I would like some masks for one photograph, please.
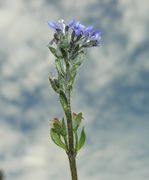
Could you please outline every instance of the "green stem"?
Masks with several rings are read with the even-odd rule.
[[[72,180],[78,180],[77,174],[77,170],[76,161],[75,157],[74,157],[70,155],[68,155],[69,162],[71,174]]]
[[[66,71],[65,88],[66,88],[65,91],[68,103],[68,109],[66,113],[65,112],[67,121],[68,135],[68,145],[69,145],[67,154],[68,156],[70,168],[72,180],[78,180],[77,174],[76,159],[76,152],[74,146],[74,137],[73,132],[72,117],[71,106],[70,97],[71,99],[70,94],[70,90],[68,88],[68,82],[70,78],[70,68],[69,64],[66,64]]]

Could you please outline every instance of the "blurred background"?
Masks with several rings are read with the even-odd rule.
[[[54,58],[46,47],[51,39],[53,32],[47,27],[47,21],[56,21],[62,18],[68,21],[73,18],[80,21],[83,25],[94,25],[94,27],[102,31],[102,47],[90,49],[84,63],[80,68],[73,93],[73,111],[78,112],[82,111],[84,115],[84,123],[86,127],[87,139],[86,145],[80,152],[77,160],[79,180],[148,180],[149,176],[149,65],[149,18],[148,14],[149,8],[149,0],[143,0],[62,0],[0,0],[0,169],[3,174],[5,180],[69,180],[70,176],[67,158],[63,150],[59,149],[49,138],[49,120],[54,117],[61,117],[63,114],[57,96],[52,90],[48,81],[49,72],[53,69],[53,64]]]

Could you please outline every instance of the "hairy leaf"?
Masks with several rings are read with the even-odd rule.
[[[85,54],[82,50],[78,55],[76,59],[76,60],[75,64],[79,66],[83,63],[84,59],[84,56]]]
[[[62,56],[61,52],[57,49],[53,48],[55,47],[50,46],[48,47],[49,49],[55,57],[60,58],[62,58]]]
[[[62,118],[62,130],[63,136],[66,136],[67,134],[67,130],[64,118]]]
[[[64,77],[65,74],[64,69],[64,68],[61,61],[63,60],[59,58],[58,57],[55,61],[56,68],[58,72],[58,74],[62,75]]]
[[[78,145],[78,149],[76,150],[78,151],[82,148],[84,144],[86,139],[86,136],[85,131],[83,126],[81,133]]]
[[[59,95],[60,101],[65,112],[67,112],[68,106],[67,97],[66,99],[65,93],[61,90],[60,89]]]
[[[62,141],[60,137],[60,135],[59,135],[55,132],[53,128],[50,130],[50,132],[51,138],[56,145],[64,149],[65,150],[66,150],[66,146],[65,145]]]
[[[49,77],[49,79],[51,86],[56,93],[59,93],[59,84],[57,79],[53,79]]]
[[[56,56],[56,49],[50,46],[48,47],[54,56]]]
[[[71,91],[73,86],[73,85],[77,72],[78,65],[74,64],[71,71],[70,78],[69,83],[68,81],[68,86]]]

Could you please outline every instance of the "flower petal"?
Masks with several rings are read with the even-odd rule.
[[[90,27],[87,27],[84,31],[85,34],[87,34],[93,31],[93,26],[88,26]]]
[[[69,26],[69,28],[73,26],[74,26],[75,22],[75,20],[73,18],[72,21],[71,19],[67,25]]]
[[[57,23],[53,22],[50,22],[49,20],[48,25],[49,27],[53,29],[60,29],[60,27]]]

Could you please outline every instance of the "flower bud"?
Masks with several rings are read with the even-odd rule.
[[[57,118],[53,118],[51,122],[52,125],[52,129],[59,135],[66,136],[67,132],[66,133],[66,128],[64,123],[64,119],[63,118],[62,122]]]
[[[76,131],[77,131],[77,130],[79,127],[81,123],[82,118],[83,120],[82,113],[77,113],[79,114],[73,113],[72,114],[73,126],[73,130]]]
[[[77,114],[73,112],[72,115],[72,119],[75,120],[75,119],[77,115]]]
[[[54,129],[56,133],[60,135],[62,130],[61,122],[60,122],[58,118],[53,118],[51,122],[51,123],[53,127],[52,128]]]

